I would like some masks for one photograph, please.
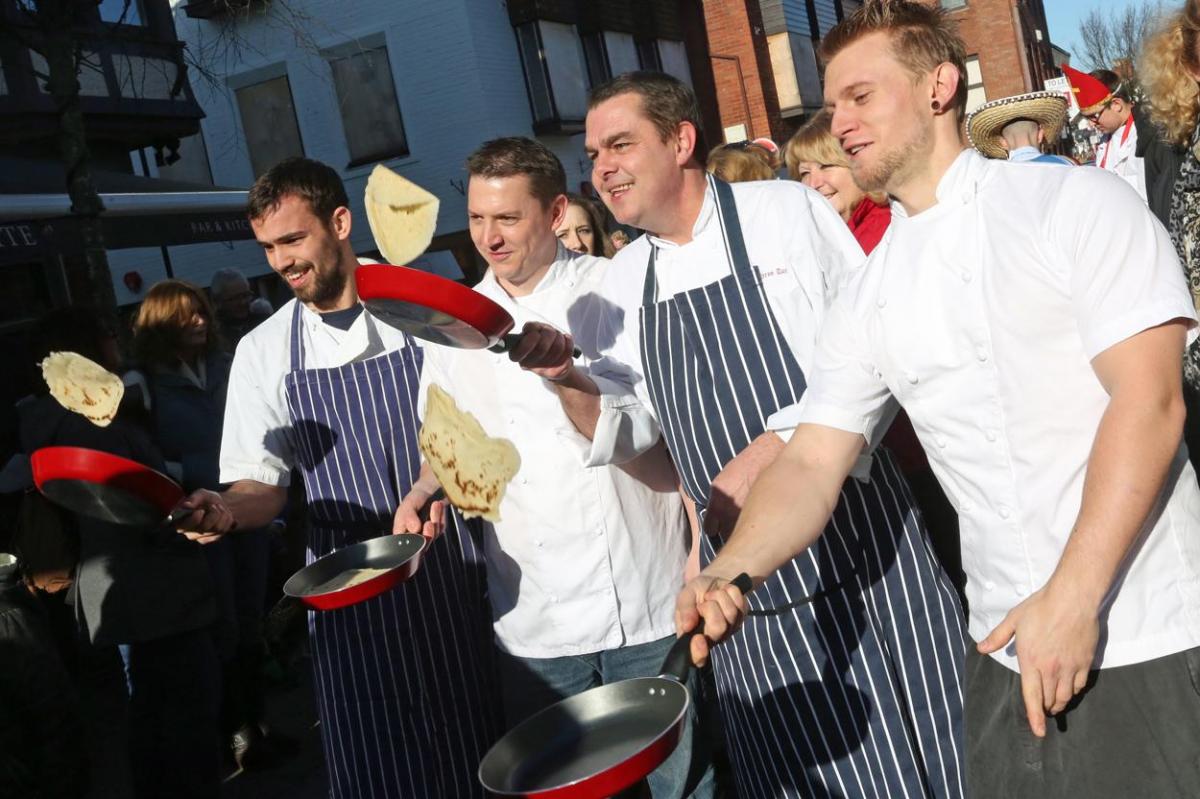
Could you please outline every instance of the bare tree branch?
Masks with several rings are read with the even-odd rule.
[[[1120,73],[1134,63],[1144,41],[1163,12],[1162,0],[1143,0],[1140,5],[1130,5],[1120,9],[1113,9],[1109,3],[1093,9],[1080,21],[1077,55],[1082,66],[1087,69],[1112,69]]]

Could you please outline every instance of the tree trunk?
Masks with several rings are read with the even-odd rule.
[[[80,97],[79,73],[81,48],[75,38],[77,18],[88,4],[85,0],[38,0],[36,6],[48,69],[47,89],[54,100],[59,116],[59,152],[67,174],[67,188],[71,201],[71,212],[79,220],[84,249],[88,301],[106,316],[115,318],[117,305],[105,248],[100,216],[104,207],[91,177],[89,163],[90,158]]]

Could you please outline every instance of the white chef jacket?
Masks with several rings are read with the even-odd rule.
[[[274,486],[288,486],[291,469],[296,460],[289,428],[291,424],[283,381],[290,370],[290,345],[295,298],[242,338],[237,347],[229,379],[220,461],[220,480],[225,483],[248,479]],[[407,346],[402,332],[375,320],[365,308],[348,330],[343,331],[322,321],[321,316],[304,305],[302,311],[306,369],[337,367],[386,354]]]
[[[679,491],[655,492],[614,465],[588,469],[583,462],[590,445],[569,420],[552,385],[501,355],[482,350],[459,350],[428,344],[418,411],[423,415],[425,394],[430,383],[441,386],[492,435],[509,439],[521,455],[521,465],[500,504],[501,521],[484,524],[489,586],[497,642],[505,651],[521,657],[546,658],[583,654],[654,641],[673,635],[674,599],[683,582],[689,531]],[[584,353],[597,355],[598,288],[612,264],[604,259],[572,253],[559,245],[557,259],[530,295],[510,298],[489,270],[475,290],[502,305],[513,317],[517,331],[528,321],[539,321],[571,333]]]
[[[650,248],[657,247],[655,268],[659,301],[715,282],[729,275],[731,270],[716,211],[715,198],[709,187],[693,229],[692,241],[679,245],[651,235],[642,236],[618,252],[602,291],[611,306],[600,318],[604,358],[589,365],[589,372],[604,393],[588,464],[622,462],[656,441],[659,432],[642,372],[640,310]],[[749,259],[760,271],[767,300],[783,338],[803,371],[808,374],[827,302],[842,282],[862,265],[866,257],[843,220],[822,195],[794,181],[736,182],[732,187]],[[768,427],[789,433],[795,422],[778,424],[771,418]],[[870,459],[864,459],[855,470],[856,475],[870,472]]]
[[[959,514],[971,636],[980,641],[1015,606],[1044,585],[1056,567],[1079,512],[1090,450],[1109,398],[1091,367],[1091,360],[1115,344],[1153,326],[1178,318],[1194,319],[1193,305],[1168,235],[1133,191],[1105,171],[988,160],[966,149],[938,184],[936,205],[912,218],[894,204],[892,225],[866,265],[830,308],[806,394],[791,411],[794,421],[816,423],[869,435],[886,398],[893,394],[906,409],[938,479]],[[1140,662],[1200,645],[1200,490],[1181,444],[1146,534],[1106,600],[1105,635],[1097,652],[1097,666],[1111,667]],[[1010,669],[1018,669],[1013,646],[994,656]]]
[[[1095,164],[1105,170],[1117,175],[1131,185],[1145,203],[1148,195],[1145,174],[1144,159],[1136,155],[1138,132],[1132,114],[1127,126],[1123,126],[1107,136],[1097,147],[1095,155]]]

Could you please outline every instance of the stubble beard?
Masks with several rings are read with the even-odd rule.
[[[322,271],[314,264],[312,268],[312,280],[308,286],[299,288],[293,290],[297,299],[304,303],[319,306],[326,305],[339,298],[343,292],[346,284],[347,277],[341,270],[335,267],[332,271]]]
[[[931,124],[922,122],[917,130],[907,141],[899,143],[879,156],[877,163],[869,168],[861,166],[857,170],[852,166],[851,172],[855,182],[862,191],[893,193],[891,189],[904,183],[922,168],[928,160],[933,148],[933,129]]]

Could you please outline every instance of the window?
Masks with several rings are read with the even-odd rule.
[[[158,167],[159,177],[191,183],[206,185],[214,185],[205,141],[202,132],[180,140],[177,147],[164,149],[156,155],[162,159]]]
[[[962,8],[967,5],[967,0],[940,0],[941,8],[950,10]]]
[[[330,62],[352,166],[399,156],[407,155],[409,151],[386,46],[381,46],[331,59]]]
[[[656,40],[642,40],[637,42],[637,48],[640,68],[644,70],[657,71],[662,71],[662,63]]]
[[[253,171],[256,177],[264,173],[272,166],[285,158],[304,154],[287,74],[238,88],[236,94]]]
[[[967,79],[967,98],[966,111],[970,112],[987,102],[987,97],[978,56],[973,55],[966,58]]]
[[[581,38],[588,78],[590,87],[595,87],[603,83],[613,76],[604,41],[604,34],[600,32],[581,34]]]
[[[101,21],[111,23],[118,23],[141,26],[145,24],[140,0],[100,0],[98,8]]]
[[[536,133],[573,133],[582,131],[586,109],[589,73],[596,67],[586,63],[584,45],[574,25],[538,20],[515,26],[518,46],[533,114],[533,126]]]
[[[692,83],[689,64],[684,43],[679,41],[661,40],[657,42],[662,71],[667,73],[679,79],[690,87]]]

